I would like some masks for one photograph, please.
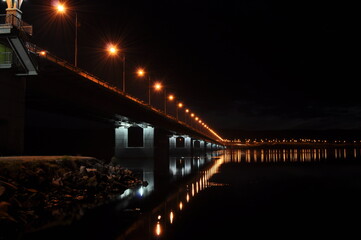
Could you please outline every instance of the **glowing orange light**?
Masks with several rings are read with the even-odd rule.
[[[189,109],[185,109],[185,112],[188,113],[189,113]]]
[[[168,98],[170,101],[174,100],[174,95],[169,95]]]
[[[118,48],[113,44],[109,44],[107,48],[107,50],[110,55],[114,55],[118,52]]]
[[[144,69],[140,68],[137,70],[138,77],[139,76],[141,77],[145,75],[145,73]]]
[[[191,114],[192,119],[195,115],[194,113],[191,113]]]
[[[178,107],[181,108],[183,107],[183,103],[178,103]]]
[[[161,83],[155,83],[154,85],[154,89],[157,91],[161,90],[162,88],[162,87]]]
[[[46,51],[40,51],[39,53],[41,56],[45,56],[46,55]]]
[[[59,4],[56,5],[56,10],[60,13],[64,13],[66,9],[64,5],[64,4],[59,3]]]
[[[156,225],[155,232],[156,236],[160,236],[162,232],[161,225],[159,221],[158,221]]]
[[[169,219],[171,224],[172,224],[174,219],[174,214],[172,210],[170,213],[170,214],[169,218],[171,219]]]

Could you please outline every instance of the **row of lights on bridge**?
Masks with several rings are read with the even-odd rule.
[[[138,68],[136,72],[138,77],[146,77],[147,75],[148,81],[148,104],[151,105],[151,88],[155,91],[160,91],[164,89],[164,113],[167,114],[167,101],[173,102],[176,98],[174,94],[167,94],[164,86],[159,81],[155,81],[152,83],[149,75],[144,68]],[[208,130],[211,134],[218,138],[219,140],[223,141],[225,140],[213,130],[204,122],[189,109],[185,107],[184,103],[179,100],[176,104],[176,117],[179,121],[178,114],[179,109],[184,109],[184,113],[192,119],[196,123]],[[109,43],[106,48],[106,50],[110,56],[118,56],[119,52],[121,52],[120,48],[115,43]],[[75,12],[75,25],[76,23],[75,29],[76,31],[75,36],[75,41],[74,64],[76,68],[77,66],[77,17],[76,10]],[[67,12],[68,8],[64,3],[58,2],[54,7],[58,13],[63,14]],[[126,60],[124,52],[120,55],[122,56],[123,68],[122,90],[125,94],[126,91],[125,80],[125,62]],[[47,53],[46,51],[42,51],[38,54],[45,57]]]

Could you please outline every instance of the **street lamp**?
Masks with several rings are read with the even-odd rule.
[[[126,90],[126,80],[125,78],[126,74],[125,70],[126,62],[125,54],[123,51],[122,58],[123,65],[122,80],[122,90],[125,94]],[[113,44],[108,44],[107,49],[108,52],[110,56],[114,56],[118,55],[119,50],[117,46]]]
[[[176,117],[178,121],[178,109],[182,108],[183,107],[183,103],[181,102],[180,101],[177,105],[176,110]]]
[[[153,87],[155,91],[159,91],[162,90],[163,86],[160,82],[155,82],[153,86]]]
[[[77,67],[78,63],[78,18],[76,10],[75,12],[74,10],[75,14],[75,31],[74,54],[74,66]],[[67,9],[65,5],[61,3],[59,3],[56,5],[56,9],[58,13],[62,14],[66,13]]]
[[[167,113],[167,100],[172,101],[176,98],[174,96],[173,94],[169,94],[168,97],[166,92],[165,90],[164,97],[164,111],[166,115]]]
[[[151,91],[150,80],[150,76],[148,73],[148,103],[150,106],[151,102]],[[146,73],[143,68],[138,68],[137,73],[138,76],[141,77],[145,76]]]
[[[185,112],[184,122],[187,123],[187,117],[189,114],[190,110],[187,108],[186,107]]]

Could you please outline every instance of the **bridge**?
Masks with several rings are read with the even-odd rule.
[[[0,15],[0,155],[72,155],[76,154],[93,156],[108,161],[113,157],[120,158],[135,158],[154,157],[170,153],[184,154],[219,149],[225,146],[225,140],[204,122],[190,115],[183,121],[123,91],[117,87],[86,71],[73,65],[31,42],[32,26],[23,22],[20,8],[23,1],[7,0],[8,7],[5,14]]]

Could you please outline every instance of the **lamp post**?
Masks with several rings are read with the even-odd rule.
[[[176,119],[179,120],[178,113],[178,109],[182,108],[183,107],[183,103],[181,102],[179,102],[176,107]]]
[[[186,107],[185,112],[184,122],[187,123],[187,117],[189,114],[190,110],[187,108]]]
[[[125,94],[126,90],[126,79],[125,75],[126,73],[125,69],[126,65],[126,60],[125,53],[123,53],[122,56],[123,67],[122,76],[122,90]],[[119,50],[116,45],[112,44],[109,44],[107,48],[108,53],[112,56],[116,56],[119,51]]]
[[[153,86],[154,90],[157,91],[157,92],[162,90],[163,88],[163,86],[161,82],[155,82]]]
[[[151,102],[151,87],[150,83],[151,84],[149,72],[147,76],[148,78],[148,103],[150,106]],[[137,71],[137,75],[140,77],[141,77],[145,76],[146,73],[143,68],[139,68]]]
[[[74,66],[77,67],[78,65],[78,18],[77,11],[73,11],[75,12],[75,32],[74,49]],[[67,9],[65,5],[61,3],[59,3],[56,5],[56,9],[58,13],[63,14],[67,11]]]
[[[176,98],[173,96],[175,95],[171,94],[167,96],[167,94],[165,90],[164,98],[165,102],[164,100],[164,111],[166,115],[167,113],[167,100],[172,101]]]

